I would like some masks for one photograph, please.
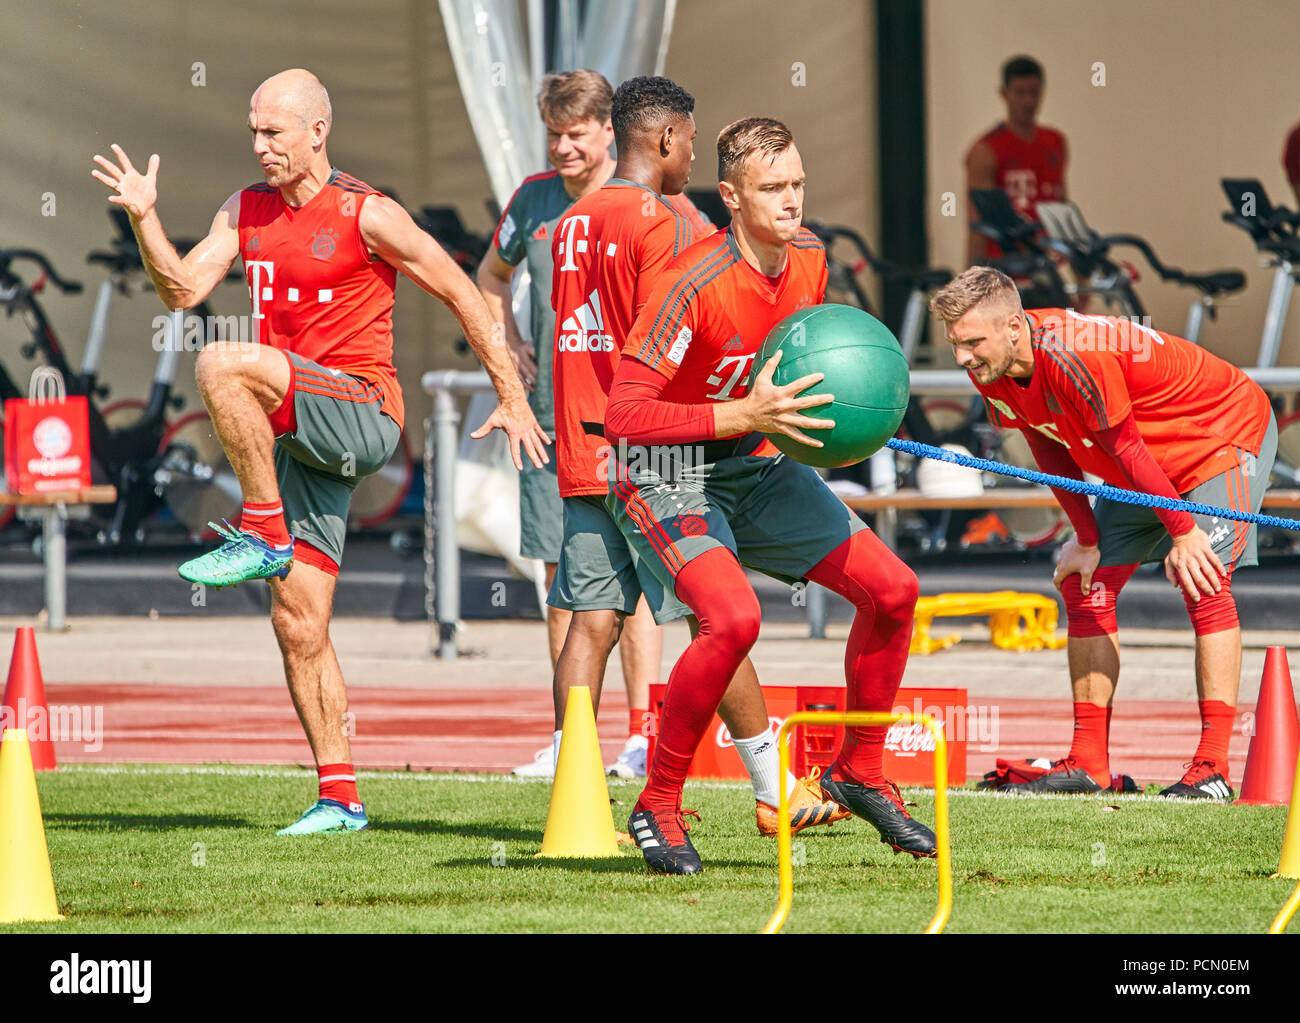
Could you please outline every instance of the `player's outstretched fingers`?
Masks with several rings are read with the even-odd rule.
[[[1193,603],[1199,602],[1203,593],[1210,594],[1214,593],[1213,585],[1202,571],[1199,561],[1194,558],[1180,564],[1177,570],[1178,580],[1177,585],[1181,586],[1182,590]]]
[[[813,447],[820,448],[824,446],[823,442],[815,439],[802,432],[798,427],[815,430],[830,429],[835,426],[834,420],[814,419],[800,415],[787,415],[780,420],[780,425],[783,433],[802,443]]]
[[[524,438],[524,447],[535,467],[541,468],[549,463],[549,456],[545,447],[551,443],[551,439],[540,426],[535,426],[530,433],[526,434]]]
[[[791,396],[798,396],[796,407],[801,408],[828,403],[834,400],[833,394],[802,395],[801,392],[812,386],[823,381],[825,377],[824,373],[818,372],[800,378],[786,385],[781,389]]]

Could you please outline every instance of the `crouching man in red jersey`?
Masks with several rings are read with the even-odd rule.
[[[1022,430],[1042,471],[1081,480],[1085,469],[1117,487],[1241,511],[1259,512],[1276,453],[1277,429],[1267,395],[1239,369],[1183,339],[1122,318],[1086,315],[1058,308],[1024,310],[1012,280],[994,268],[972,266],[934,296],[930,307],[944,322],[957,359],[986,400],[993,425]],[[1054,490],[1077,534],[1063,546],[1054,579],[1066,603],[1075,723],[1071,750],[1041,777],[1006,788],[1031,792],[1097,792],[1111,786],[1108,746],[1112,702],[1120,668],[1115,598],[1141,562],[1163,561],[1167,579],[1182,592],[1196,637],[1196,677],[1203,733],[1183,777],[1160,794],[1169,797],[1233,799],[1227,756],[1240,677],[1241,637],[1230,577],[1235,568],[1257,564],[1255,524],[1097,499],[1095,509],[1082,494]]]
[[[772,326],[795,310],[822,303],[828,274],[824,249],[813,233],[800,227],[805,175],[789,129],[772,119],[750,118],[725,127],[718,139],[720,191],[733,216],[731,227],[687,248],[660,277],[633,326],[614,377],[606,415],[606,434],[621,458],[606,504],[636,553],[697,617],[700,630],[671,671],[656,753],[628,826],[652,869],[671,874],[697,874],[703,865],[686,832],[680,801],[689,764],[733,675],[758,638],[760,606],[741,564],[786,581],[808,578],[843,595],[857,607],[845,655],[849,710],[891,710],[906,664],[917,594],[916,576],[835,497],[812,469],[783,457],[758,434],[779,432],[816,445],[800,431],[834,425],[802,413],[834,398],[799,394],[822,378],[816,373],[779,388],[772,384],[775,356],[749,387],[756,352]],[[882,775],[885,727],[848,728],[838,757],[821,779],[823,795],[871,822],[895,850],[933,857],[935,835],[905,811],[896,786]]]

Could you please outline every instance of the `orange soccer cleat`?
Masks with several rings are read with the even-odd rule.
[[[809,775],[798,780],[790,795],[789,804],[791,834],[796,833],[807,827],[833,823],[851,816],[851,812],[832,800],[823,798],[818,780],[821,772],[819,768],[813,768]],[[758,830],[763,837],[776,837],[778,830],[777,808],[758,800],[756,809]]]

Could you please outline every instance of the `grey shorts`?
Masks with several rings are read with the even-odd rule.
[[[401,427],[381,410],[382,396],[374,384],[323,366],[287,351],[293,370],[293,396],[296,424],[294,432],[276,437],[274,459],[287,528],[294,537],[304,540],[341,564],[348,514],[352,493],[362,479],[384,467],[400,440]]]
[[[1162,561],[1172,549],[1172,538],[1154,511],[1149,507],[1125,504],[1098,498],[1094,510],[1099,532],[1100,566],[1125,565]],[[1259,513],[1276,456],[1278,439],[1276,420],[1272,416],[1258,456],[1238,447],[1238,466],[1211,479],[1181,496],[1186,500],[1212,506]],[[1209,535],[1215,553],[1229,570],[1257,565],[1257,524],[1193,514],[1196,524]]]
[[[682,567],[694,558],[717,546],[730,549],[742,564],[787,583],[794,583],[865,525],[827,486],[813,469],[780,455],[737,455],[710,462],[695,460],[668,478],[655,468],[633,468],[613,483],[606,503],[629,543],[668,588]]]
[[[662,625],[689,615],[689,609],[677,599],[629,544],[608,512],[603,498],[595,496],[563,498],[563,541],[557,568],[547,601],[549,605],[569,611],[612,610],[632,614],[643,594],[658,624]]]
[[[546,466],[538,468],[525,456],[519,478],[521,534],[520,555],[526,558],[535,558],[551,564],[559,562],[564,533],[564,514],[557,476],[557,461],[553,452]],[[555,430],[552,426],[546,431],[553,435]]]

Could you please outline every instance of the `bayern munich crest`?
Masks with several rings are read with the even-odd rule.
[[[328,228],[322,228],[312,237],[311,253],[314,258],[325,260],[330,258],[335,253],[337,242],[337,234]]]

